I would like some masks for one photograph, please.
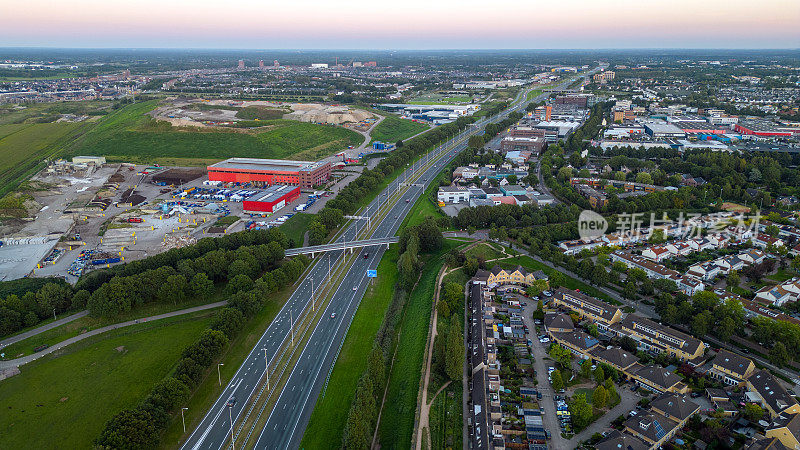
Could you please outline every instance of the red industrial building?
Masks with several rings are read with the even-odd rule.
[[[763,137],[785,137],[792,136],[792,131],[768,124],[757,122],[747,122],[743,123],[741,122],[734,125],[735,131],[744,135],[753,135]]]
[[[247,183],[252,183],[256,185],[267,185],[282,184],[299,186],[303,188],[310,188],[324,184],[329,180],[332,168],[330,162],[315,162],[244,158],[230,158],[230,159],[208,166],[208,178],[212,181]]]
[[[245,200],[243,203],[243,209],[245,213],[253,213],[257,214],[266,213],[272,213],[282,208],[287,204],[297,199],[300,195],[300,186],[275,185],[270,187],[253,200]]]

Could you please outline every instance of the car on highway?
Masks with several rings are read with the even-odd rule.
[[[365,258],[363,259],[368,259],[369,255],[369,253],[367,252],[365,252],[363,257]]]
[[[237,401],[235,397],[230,397],[227,402],[226,405],[228,408],[235,406],[236,402]]]
[[[411,200],[407,199],[405,201],[406,203],[410,203],[408,202]]]
[[[336,317],[336,313],[331,313],[331,314],[330,318],[333,319]]]
[[[354,286],[353,289],[353,291],[357,291],[358,286]]]

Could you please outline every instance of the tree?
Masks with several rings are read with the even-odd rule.
[[[380,398],[385,380],[385,363],[383,351],[379,345],[374,345],[368,360],[368,374],[374,388],[373,396],[377,399],[376,400]]]
[[[710,313],[707,311],[703,311],[695,316],[692,320],[691,325],[691,329],[694,336],[701,338],[709,333],[710,329]]]
[[[591,360],[587,359],[588,360],[585,360],[580,364],[581,376],[588,379],[591,374]]]
[[[591,422],[593,415],[592,407],[587,402],[585,394],[580,394],[574,395],[571,402],[569,403],[568,408],[570,412],[573,424],[576,430],[581,430],[587,426]]]
[[[214,287],[213,283],[208,277],[205,273],[201,272],[195,275],[192,279],[190,285],[191,290],[193,295],[199,298],[207,298],[212,295]]]
[[[158,444],[160,431],[152,414],[143,408],[139,407],[132,409],[126,409],[114,416],[106,425],[99,437],[95,440],[95,444],[104,448],[129,449],[151,448]]]
[[[209,329],[217,330],[223,332],[229,339],[236,335],[241,328],[244,322],[244,315],[238,308],[230,307],[226,307],[217,312],[217,313],[209,325]]]
[[[452,380],[458,380],[462,378],[465,353],[460,323],[457,316],[453,316],[453,320],[449,329],[446,342],[446,349],[445,370],[448,376]]]
[[[652,178],[650,174],[646,172],[638,172],[636,176],[636,181],[637,183],[648,184],[652,184]]]
[[[557,392],[564,388],[564,384],[560,369],[555,369],[551,374],[551,382],[553,390]]]
[[[253,288],[253,282],[251,278],[247,275],[243,274],[239,274],[232,278],[228,283],[226,287],[226,292],[230,295],[235,294],[241,291],[247,291]]]
[[[468,143],[468,147],[475,149],[483,147],[485,143],[484,140],[483,136],[475,135],[469,137]]]
[[[553,343],[550,347],[549,352],[550,357],[559,364],[562,368],[566,369],[570,368],[572,358],[572,354],[570,350],[564,347],[557,343]]]
[[[728,275],[727,278],[727,286],[730,287],[738,287],[740,282],[740,277],[737,270],[731,270]]]
[[[598,385],[602,385],[605,380],[605,374],[602,367],[598,366],[597,366],[593,373],[595,381]]]
[[[745,404],[743,415],[749,420],[753,422],[758,422],[762,418],[764,414],[764,409],[757,404],[751,403]]]
[[[604,387],[606,391],[607,395],[607,403],[611,404],[617,400],[618,394],[616,388],[612,379],[608,377],[604,383]]]
[[[607,393],[603,385],[598,385],[595,389],[593,393],[592,400],[592,405],[596,408],[600,409],[605,407],[607,400]]]
[[[773,346],[768,355],[771,362],[775,364],[780,367],[784,366],[789,362],[790,356],[784,343],[778,340]]]
[[[175,304],[181,302],[185,299],[188,288],[188,283],[183,275],[170,275],[158,290],[157,297],[162,302],[166,302],[171,301]]]

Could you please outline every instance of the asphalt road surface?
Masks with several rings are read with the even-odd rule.
[[[282,449],[298,447],[316,402],[348,328],[368,284],[367,269],[375,269],[385,250],[384,246],[359,250],[368,257],[358,257],[346,273],[301,353],[263,428],[250,437],[250,446],[255,439],[257,448]],[[235,425],[245,409],[248,399],[255,394],[265,370],[265,351],[271,362],[290,330],[290,321],[301,313],[310,300],[312,285],[317,286],[328,276],[328,255],[317,260],[260,339],[209,411],[184,444],[183,449],[217,449],[230,445],[231,416]],[[419,179],[396,202],[367,239],[387,237],[395,234],[405,217],[431,180],[467,145],[466,139],[425,171]],[[524,109],[528,102],[523,100],[528,91],[522,91],[514,105],[489,120],[482,120],[462,132],[463,137],[479,132],[485,123],[500,121],[512,112]],[[405,178],[402,173],[359,215],[368,216],[375,213],[390,192],[395,192]],[[366,224],[365,219],[353,222],[336,241],[355,240],[357,234]],[[333,262],[341,255],[342,250],[328,252]],[[420,166],[418,162],[406,171],[408,175]],[[244,428],[236,443],[246,436],[248,430]],[[237,399],[232,407],[226,407],[230,398]],[[530,101],[540,101],[543,95]]]

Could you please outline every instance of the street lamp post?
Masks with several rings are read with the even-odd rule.
[[[232,412],[232,406],[228,406],[229,412],[230,425],[231,437],[231,444],[232,450],[235,450],[235,444],[233,431]]]
[[[183,425],[183,429],[184,435],[186,432],[184,412],[184,411],[188,409],[187,407],[182,407],[181,409],[182,421]]]
[[[221,387],[221,374],[220,367],[224,365],[223,363],[218,363],[217,367],[218,369],[218,378],[219,384]]]
[[[269,390],[270,389],[269,384],[270,386],[269,375],[269,366],[267,354],[267,349],[263,348],[265,358],[266,378],[267,386],[267,390]]]
[[[311,286],[311,295],[312,307],[312,311],[315,311],[315,307],[314,290],[314,282],[313,277],[310,278]]]
[[[291,342],[292,348],[294,347],[293,330],[293,316],[291,308],[290,309],[290,328]]]

